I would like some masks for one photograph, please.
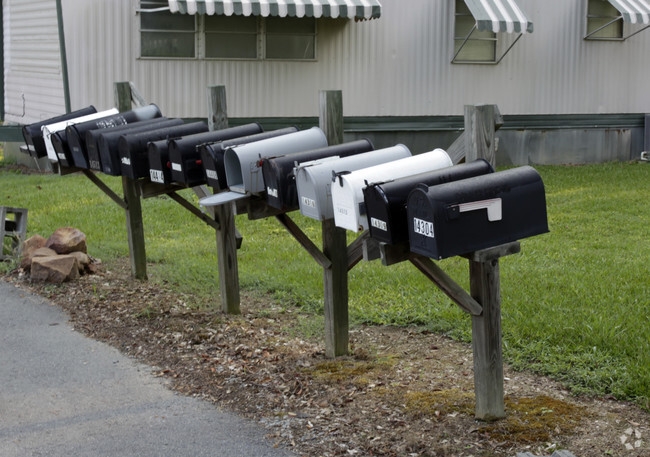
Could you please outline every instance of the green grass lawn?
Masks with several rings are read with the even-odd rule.
[[[517,368],[533,370],[559,379],[577,393],[612,394],[619,398],[633,400],[650,410],[650,207],[650,165],[640,163],[619,163],[576,167],[539,167],[546,189],[550,233],[522,241],[522,253],[501,259],[502,325],[505,358]],[[107,262],[128,255],[124,212],[83,176],[22,175],[0,170],[0,205],[29,208],[28,235],[38,233],[46,237],[59,226],[75,226],[87,234],[90,254]],[[471,320],[409,263],[384,268],[379,262],[361,262],[350,273],[350,313],[354,323],[420,325],[465,341],[471,338]],[[178,291],[196,297],[195,306],[218,305],[218,273],[214,231],[168,198],[153,198],[142,201],[150,280],[170,282]],[[237,226],[245,240],[238,254],[241,288],[268,293],[289,306],[299,306],[315,315],[315,325],[322,325],[322,273],[317,264],[274,219],[250,221],[238,215]],[[453,257],[439,264],[463,286],[468,287],[467,260]],[[320,245],[320,224],[292,212],[292,217],[316,243]],[[120,194],[121,180],[101,175],[102,179]],[[190,191],[182,192],[188,199],[197,200]]]

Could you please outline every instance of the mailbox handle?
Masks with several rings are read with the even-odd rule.
[[[336,182],[336,181],[338,177],[339,183],[339,184],[342,188],[343,183],[342,176],[344,175],[351,174],[351,171],[341,171],[337,172],[333,170],[332,171],[332,182]]]
[[[493,222],[502,220],[502,198],[496,198],[494,199],[490,199],[472,202],[462,203],[457,205],[459,213],[487,209],[488,221]]]

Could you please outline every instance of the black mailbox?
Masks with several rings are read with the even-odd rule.
[[[150,177],[150,181],[161,184],[166,184],[171,183],[171,164],[169,161],[169,140],[163,138],[162,140],[152,141],[148,143],[147,148]]]
[[[161,117],[153,119],[131,123],[111,128],[91,130],[86,133],[86,148],[88,156],[89,169],[100,170],[107,174],[115,176],[120,176],[120,171],[118,145],[119,137],[128,133],[133,133],[165,127],[169,127],[182,124],[184,122],[180,119],[169,119],[165,117]]]
[[[367,138],[356,141],[302,152],[298,152],[275,157],[266,158],[262,160],[262,169],[267,201],[269,205],[284,211],[291,211],[299,209],[296,180],[293,170],[297,164],[337,156],[341,158],[374,150],[373,144]]]
[[[190,187],[205,183],[205,173],[202,165],[201,154],[197,147],[202,144],[227,140],[255,134],[261,133],[263,129],[257,122],[244,125],[176,138],[170,140],[168,148],[169,160],[171,167],[171,181]]]
[[[159,109],[156,105],[152,104],[147,106],[137,108],[133,110],[120,113],[81,123],[68,126],[66,129],[67,142],[74,162],[74,166],[81,168],[88,168],[88,160],[85,140],[87,131],[98,129],[104,129],[118,126],[154,118],[161,117],[161,113]]]
[[[364,199],[370,235],[377,240],[390,244],[397,244],[409,241],[408,229],[406,203],[409,193],[420,184],[431,186],[491,173],[494,171],[490,164],[484,160],[480,159],[475,161],[429,172],[421,173],[391,181],[380,183],[372,183],[363,189]]]
[[[407,199],[407,218],[411,251],[435,259],[440,259],[491,247],[548,232],[544,185],[538,172],[533,167],[526,166],[433,186],[422,185],[412,190]]]
[[[224,154],[226,149],[238,145],[245,144],[296,132],[299,130],[295,127],[289,127],[275,130],[219,142],[211,143],[206,143],[197,147],[201,155],[201,159],[208,185],[218,190],[224,190],[228,188],[224,162]]]
[[[36,158],[40,158],[46,156],[47,152],[43,136],[42,128],[43,126],[76,118],[97,112],[96,108],[92,105],[85,108],[38,122],[23,126],[22,133],[27,146],[31,146],[29,154]]]
[[[57,157],[60,164],[65,167],[69,167],[73,166],[73,161],[71,153],[68,145],[66,131],[62,130],[51,134],[50,140],[55,151]]]
[[[123,135],[119,138],[118,147],[120,158],[120,164],[121,174],[134,179],[139,178],[150,178],[147,145],[149,142],[195,134],[208,131],[208,125],[204,122],[194,122],[170,127]]]

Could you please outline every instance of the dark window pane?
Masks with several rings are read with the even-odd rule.
[[[167,12],[159,12],[151,13],[141,12],[141,30],[165,30],[194,31],[195,27],[195,17],[188,15],[174,14]]]
[[[266,20],[266,29],[267,33],[281,33],[286,34],[290,33],[307,34],[315,34],[316,28],[316,20],[313,18],[290,18],[268,17]]]
[[[257,33],[257,18],[255,17],[236,16],[206,15],[205,17],[205,30],[208,32],[240,32]]]
[[[194,33],[186,33],[178,32],[174,33],[164,32],[141,32],[141,57],[195,57],[195,52]]]
[[[206,33],[206,57],[211,58],[244,58],[253,59],[257,58],[257,34],[242,34],[216,33]]]
[[[273,35],[269,34],[266,38],[266,57],[269,59],[315,59],[315,40],[314,36],[288,35]]]

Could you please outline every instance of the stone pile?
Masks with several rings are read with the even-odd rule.
[[[96,273],[97,263],[87,255],[86,237],[84,233],[75,228],[70,227],[58,228],[48,239],[36,234],[24,242],[20,267],[25,270],[29,270],[33,281],[42,281],[59,284],[65,281],[77,279],[81,274],[90,273]]]

